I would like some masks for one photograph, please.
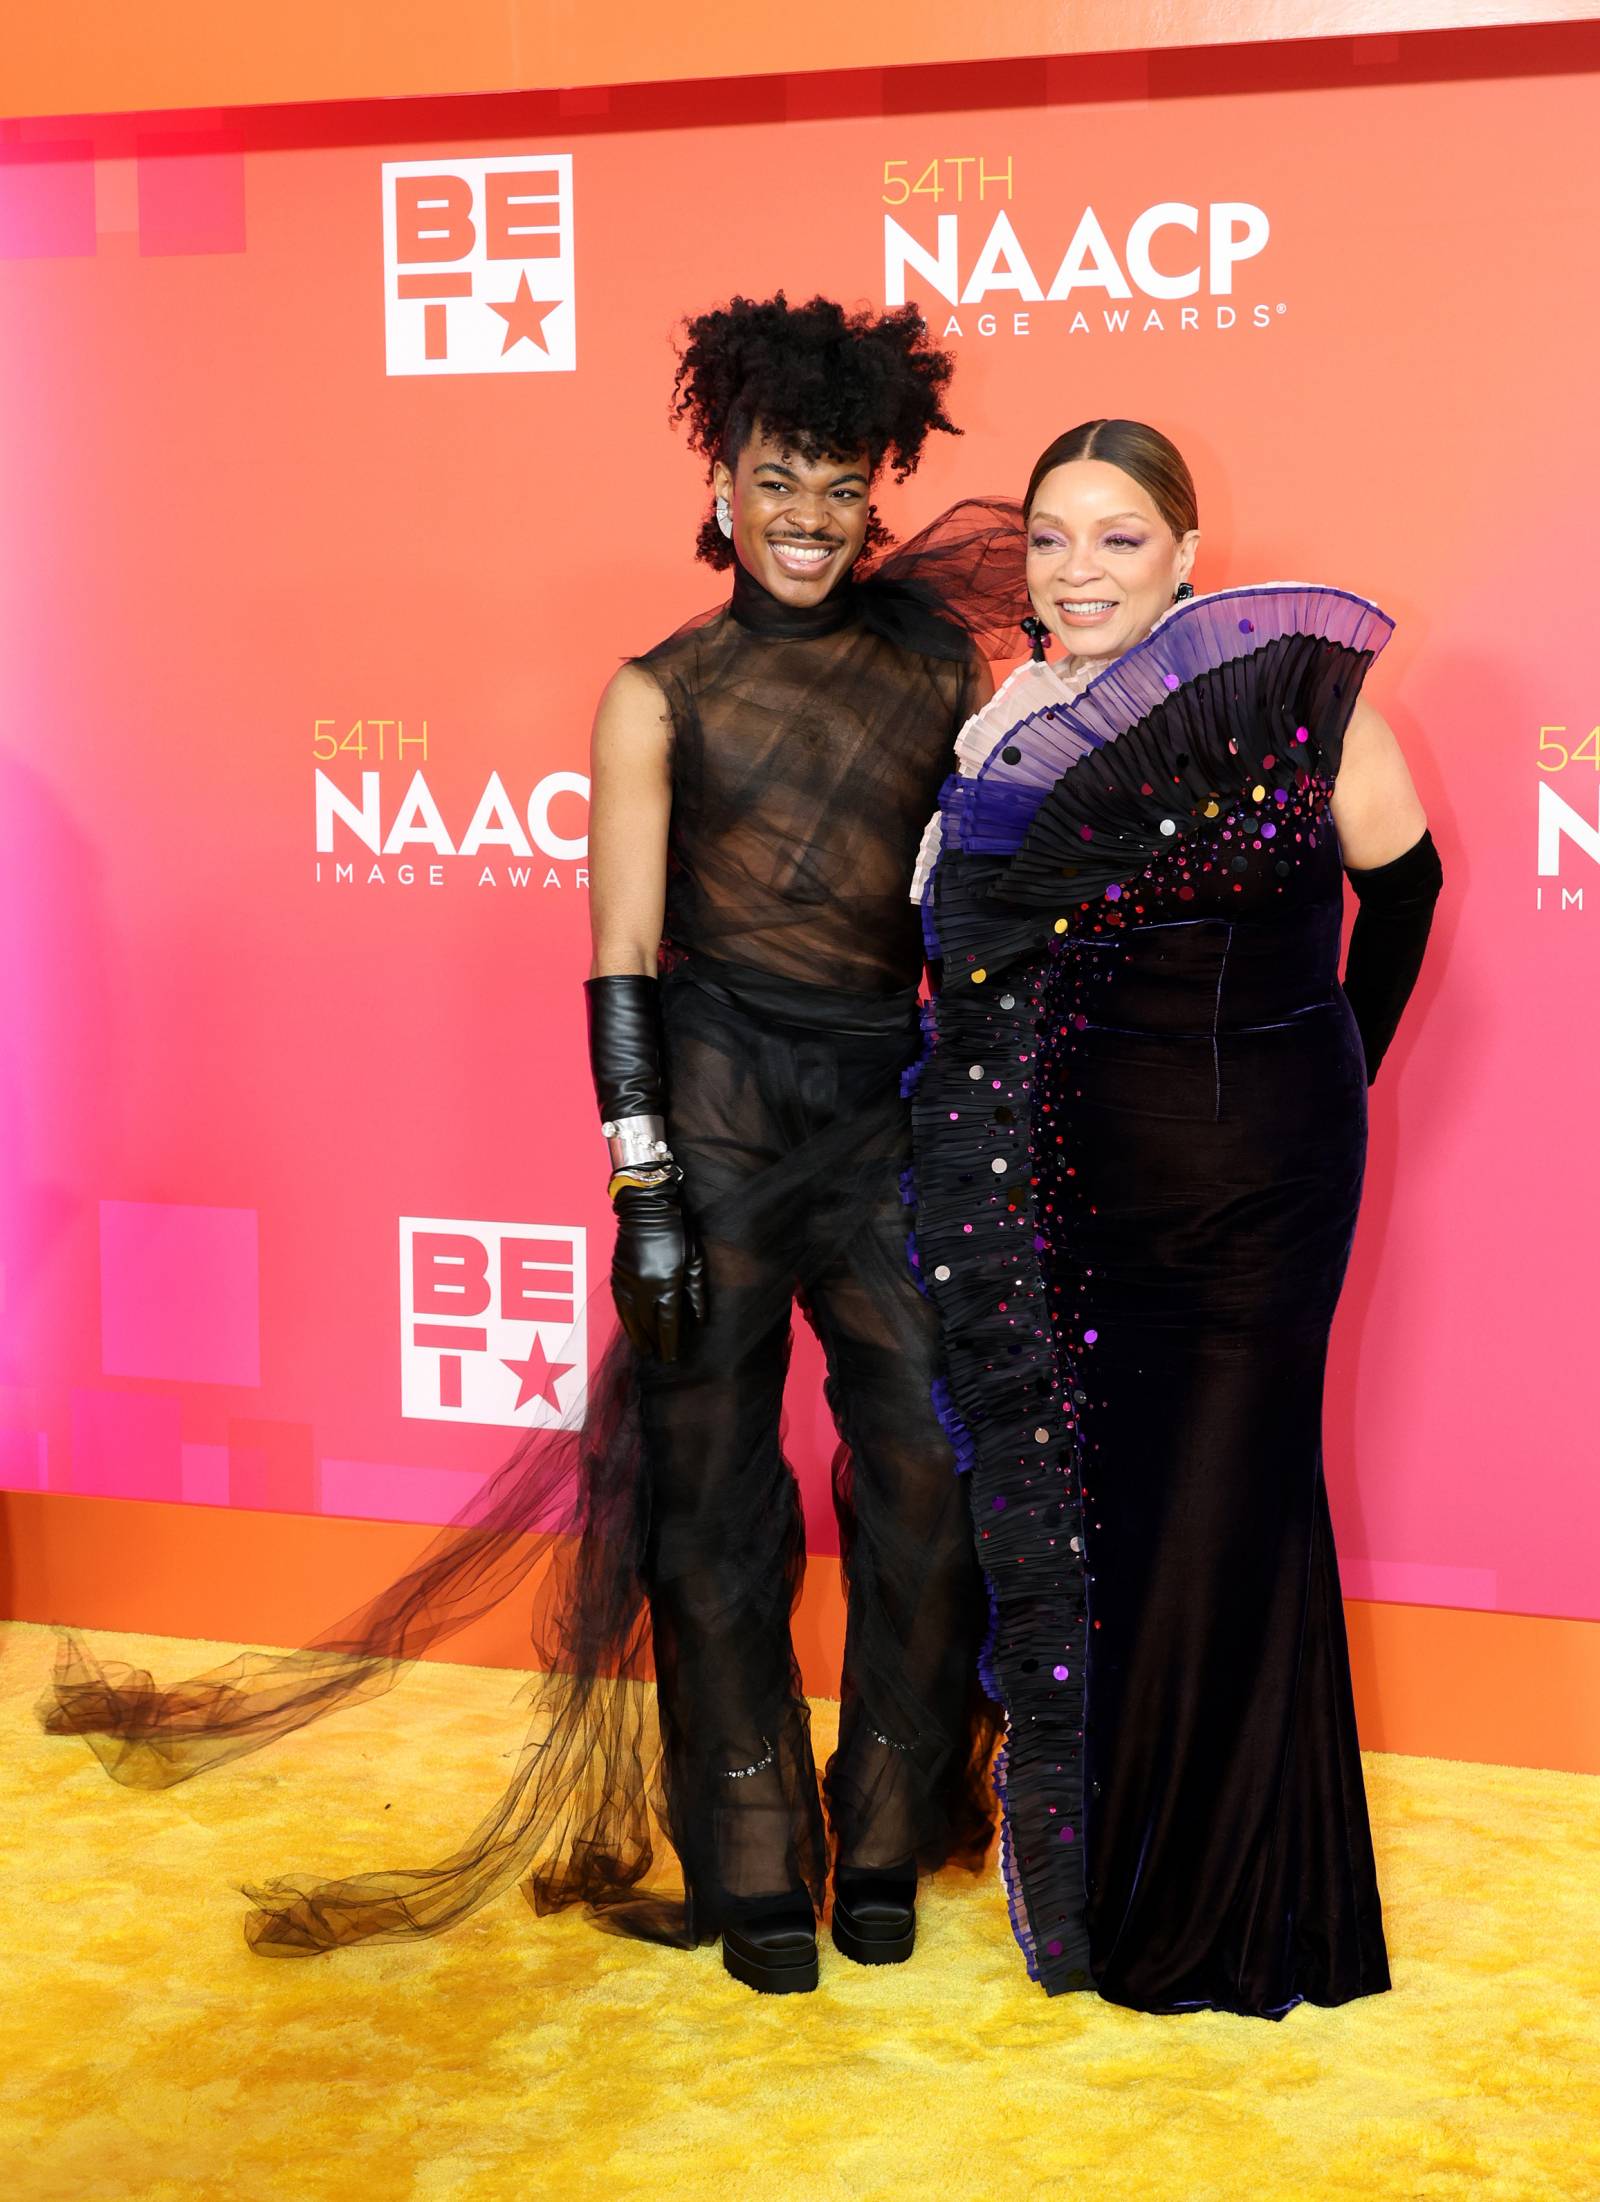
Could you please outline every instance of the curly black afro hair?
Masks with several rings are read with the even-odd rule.
[[[763,302],[739,297],[689,320],[674,387],[674,419],[687,423],[690,447],[706,455],[709,471],[718,458],[732,465],[758,423],[809,460],[868,449],[874,470],[887,463],[898,481],[914,472],[929,432],[959,433],[944,411],[944,394],[953,372],[953,359],[930,343],[919,309],[910,304],[877,316],[866,310],[853,313],[821,295],[793,308],[781,291]],[[697,540],[697,556],[718,569],[733,563],[733,547],[708,514]],[[863,555],[892,540],[874,511]]]

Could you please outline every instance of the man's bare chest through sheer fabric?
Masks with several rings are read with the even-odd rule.
[[[665,643],[641,662],[661,684],[673,723],[673,800],[665,942],[670,956],[713,959],[824,987],[879,994],[915,985],[923,958],[918,921],[906,897],[919,839],[946,772],[966,704],[969,670],[957,659],[924,655],[851,623],[829,634],[795,637],[753,633],[726,613]]]

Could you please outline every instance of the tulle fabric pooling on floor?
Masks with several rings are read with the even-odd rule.
[[[649,1677],[647,1617],[638,1572],[642,1488],[636,1362],[621,1340],[612,1345],[595,1379],[584,1429],[534,1432],[462,1513],[397,1581],[299,1651],[251,1653],[168,1689],[147,1673],[98,1661],[83,1640],[67,1636],[40,1716],[50,1733],[82,1735],[111,1776],[129,1788],[162,1789],[260,1749],[333,1712],[389,1691],[412,1662],[494,1608],[548,1563],[552,1577],[534,1612],[529,1659],[540,1668],[533,1719],[516,1775],[496,1804],[457,1852],[429,1869],[368,1874],[336,1884],[284,1879],[247,1890],[255,1906],[245,1932],[261,1954],[304,1954],[364,1939],[399,1939],[442,1932],[520,1875],[537,1910],[583,1901],[603,1914],[627,1903],[632,1931],[682,1939],[683,1903],[637,1894],[656,1857],[658,1747]]]

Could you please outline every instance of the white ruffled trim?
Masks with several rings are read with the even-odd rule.
[[[992,753],[1014,726],[1045,708],[1076,697],[1106,661],[1071,659],[1059,665],[1028,659],[1010,673],[986,704],[965,723],[955,742],[954,769],[957,777],[975,779]],[[942,813],[936,810],[925,828],[914,869],[910,899],[920,907],[929,880],[942,852]]]

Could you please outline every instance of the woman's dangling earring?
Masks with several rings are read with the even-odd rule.
[[[731,538],[733,533],[731,507],[727,497],[719,494],[715,501],[715,516],[718,527],[725,538]]]
[[[1030,641],[1032,662],[1043,663],[1053,637],[1045,622],[1033,615],[1023,617],[1020,623],[1021,628]]]
[[[1180,603],[1193,598],[1195,593],[1192,583],[1185,581],[1178,586],[1174,595],[1173,603]]]

